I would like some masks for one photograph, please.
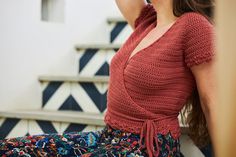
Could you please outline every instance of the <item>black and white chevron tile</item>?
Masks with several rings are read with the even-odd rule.
[[[94,113],[101,113],[105,112],[106,108],[106,104],[107,102],[106,97],[107,93],[108,83],[82,82],[43,82],[42,103],[42,108],[45,110],[65,110],[78,111]]]
[[[100,130],[104,127],[92,125],[78,124],[74,123],[58,122],[47,121],[37,120],[29,120],[14,118],[1,118],[0,121],[0,139],[10,138],[23,136],[28,135],[34,135],[48,133],[61,133],[65,132],[82,131],[91,131]]]
[[[122,19],[108,19],[109,29],[110,33],[110,37],[109,42],[113,44],[122,44],[127,40],[129,36],[133,31],[131,27],[129,26],[127,22]]]
[[[113,56],[114,56],[118,49],[116,48],[104,49],[105,47],[103,48],[92,48],[82,49],[78,51],[78,57],[77,55],[79,65],[78,72],[80,76],[92,76],[101,75],[108,76],[109,74],[109,68],[110,62]]]

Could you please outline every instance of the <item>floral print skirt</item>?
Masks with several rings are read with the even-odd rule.
[[[0,153],[1,157],[66,157],[148,157],[146,150],[146,148],[141,148],[138,142],[140,138],[139,134],[135,134],[115,129],[108,125],[107,125],[101,130],[84,132],[86,131],[63,133],[41,134],[25,136],[0,140]],[[181,157],[179,139],[174,139],[171,135],[171,133],[165,134],[167,135],[158,134],[158,142],[160,150],[159,157]]]

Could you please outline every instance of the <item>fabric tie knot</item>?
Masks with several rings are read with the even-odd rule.
[[[155,125],[154,120],[148,120],[150,119],[146,120],[145,119],[143,126],[141,130],[139,143],[142,148],[147,148],[147,150],[149,157],[158,157],[159,154],[158,139],[156,135],[156,129]],[[155,150],[153,142],[155,142],[156,146],[156,152]],[[142,144],[142,141],[144,137],[145,142],[146,143]]]

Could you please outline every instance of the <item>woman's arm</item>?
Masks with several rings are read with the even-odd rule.
[[[216,66],[217,59],[216,56],[216,47],[215,42],[216,36],[214,26],[209,22],[207,18],[201,14],[192,12],[193,13],[186,14],[187,21],[184,26],[185,30],[185,34],[184,45],[185,45],[184,52],[184,56],[186,65],[190,68],[195,78],[200,100],[200,103],[206,119],[209,134],[210,134],[212,144],[215,143],[216,119],[217,121],[216,112],[216,102],[218,91],[217,85]]]
[[[212,143],[215,143],[215,140],[214,142],[216,135],[215,136],[216,126],[216,122],[217,118],[216,111],[216,107],[217,91],[218,91],[216,83],[216,60],[212,60],[211,62],[203,64],[196,66],[191,67],[191,71],[193,72],[194,77],[195,77],[198,90],[201,104],[202,109],[206,118],[207,123],[208,127],[209,135],[210,133]]]
[[[119,9],[124,17],[128,23],[132,28],[133,30],[134,28],[134,23],[136,19],[139,15],[142,9],[146,4],[147,6],[147,4],[146,0],[116,0],[116,3]]]

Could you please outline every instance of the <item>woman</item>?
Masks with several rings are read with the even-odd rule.
[[[46,134],[21,137],[13,139],[6,139],[1,141],[0,152],[1,156],[15,156],[12,154],[25,154],[25,156],[123,156],[131,157],[134,156],[153,157],[177,157],[181,156],[179,139],[180,131],[178,116],[184,106],[188,112],[188,122],[190,129],[190,135],[197,146],[203,146],[210,142],[210,137],[214,137],[214,115],[215,86],[213,74],[214,61],[213,26],[211,22],[213,5],[212,0],[152,0],[150,5],[143,0],[121,0],[115,0],[118,6],[127,21],[134,30],[134,31],[112,59],[110,66],[110,76],[109,87],[107,97],[107,111],[104,119],[106,126],[103,130],[86,132],[73,132],[61,135],[59,134]]]

